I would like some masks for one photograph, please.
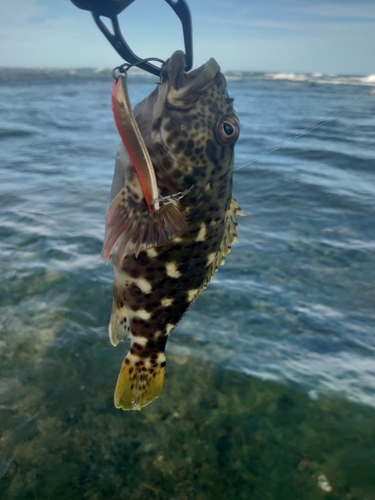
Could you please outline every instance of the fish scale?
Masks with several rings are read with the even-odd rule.
[[[201,293],[230,250],[232,242],[237,239],[236,215],[241,215],[239,206],[232,196],[232,180],[234,145],[239,135],[239,123],[226,89],[226,81],[213,58],[202,67],[188,74],[184,73],[183,52],[175,52],[162,69],[161,83],[152,94],[135,108],[134,113],[154,166],[158,189],[162,197],[185,191],[185,195],[178,203],[172,199],[171,206],[187,224],[184,231],[159,245],[151,242],[157,239],[158,225],[152,217],[158,217],[158,212],[151,215],[143,198],[141,185],[129,156],[121,144],[117,157],[112,192],[112,202],[107,213],[107,225],[116,227],[108,244],[115,273],[112,312],[109,330],[111,341],[115,345],[130,336],[131,346],[121,368],[115,392],[115,406],[124,409],[140,409],[160,395],[164,381],[166,361],[165,348],[168,337]],[[228,137],[225,129],[233,132],[232,137]],[[168,230],[168,223],[162,222]]]

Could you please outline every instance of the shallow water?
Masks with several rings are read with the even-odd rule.
[[[1,368],[0,393],[0,492],[3,498],[223,498],[286,499],[352,498],[375,499],[375,366],[374,362],[375,236],[374,226],[375,98],[363,79],[316,77],[278,79],[269,75],[231,75],[228,84],[243,126],[236,152],[237,167],[361,95],[368,95],[305,136],[282,145],[277,151],[235,173],[234,193],[247,217],[240,219],[240,243],[234,246],[227,262],[172,335],[167,347],[167,377],[162,396],[140,413],[116,411],[113,405],[113,389],[127,346],[112,347],[106,334],[111,305],[112,270],[100,258],[104,221],[118,140],[110,110],[110,75],[105,73],[1,70],[0,75],[0,313],[0,346]],[[130,94],[136,103],[151,91],[154,78],[134,76],[130,81]]]

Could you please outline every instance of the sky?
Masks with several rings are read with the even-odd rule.
[[[368,75],[375,74],[375,0],[187,0],[192,14],[194,43],[194,67],[198,67],[211,57],[215,57],[223,70],[309,73]],[[0,0],[0,67],[115,67],[123,62],[96,26],[89,12],[78,9],[68,0]],[[135,53],[142,57],[156,57],[167,59],[175,50],[184,48],[180,21],[164,0],[136,0],[118,17],[124,37]]]

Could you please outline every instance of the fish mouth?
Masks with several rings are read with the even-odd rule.
[[[170,59],[166,62],[162,69],[161,75],[162,83],[169,82],[169,89],[167,95],[167,101],[170,107],[183,108],[189,107],[197,101],[202,93],[214,83],[220,71],[220,68],[216,60],[212,58],[206,63],[199,68],[189,73],[185,73],[185,54],[181,51],[177,51],[172,54]]]

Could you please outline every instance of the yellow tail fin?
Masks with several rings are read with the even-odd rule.
[[[147,358],[142,358],[129,352],[123,361],[117,382],[114,395],[114,403],[116,408],[121,408],[124,410],[139,410],[150,403],[161,394],[164,382],[165,372],[165,353],[159,353]]]

